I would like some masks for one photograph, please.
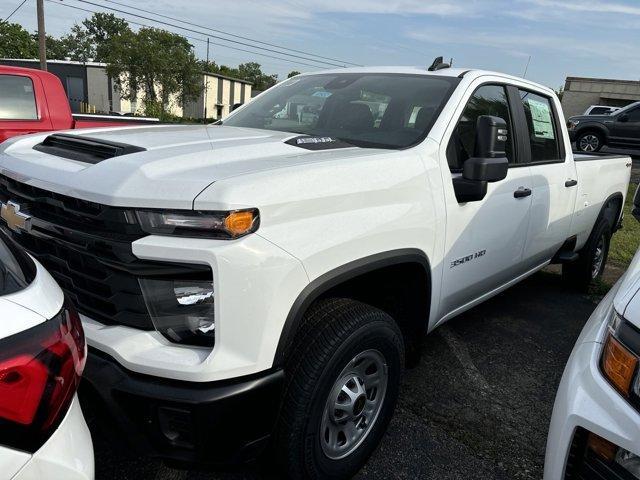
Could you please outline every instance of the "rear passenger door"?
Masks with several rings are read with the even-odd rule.
[[[529,165],[531,176],[532,202],[530,219],[524,255],[524,261],[528,268],[533,268],[552,258],[568,238],[577,194],[577,176],[575,163],[566,154],[568,148],[560,126],[559,109],[552,97],[520,88],[518,92],[519,103],[516,107],[525,120],[523,127],[526,133],[521,140],[524,148],[523,163]]]
[[[466,101],[462,112],[455,117],[455,126],[449,134],[445,133],[446,156],[450,171],[443,170],[443,181],[447,188],[445,194],[447,216],[441,300],[442,312],[445,318],[455,315],[481,297],[523,273],[522,258],[529,221],[531,196],[525,193],[531,188],[529,168],[518,163],[520,156],[512,102],[518,100],[512,88],[497,82],[477,85]],[[458,203],[451,186],[453,177],[460,175],[465,161],[474,154],[477,119],[481,114],[501,117],[507,122],[508,138],[506,145],[506,153],[510,166],[507,176],[504,180],[489,184],[486,196],[480,201]]]
[[[36,98],[44,98],[44,93],[40,79],[22,75],[0,74],[0,142],[12,136],[51,130],[51,123],[39,109]]]

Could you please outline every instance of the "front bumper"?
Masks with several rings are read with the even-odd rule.
[[[130,452],[160,458],[172,464],[215,466],[245,463],[256,459],[267,445],[274,426],[279,408],[284,375],[280,369],[233,380],[201,383],[170,380],[129,372],[106,354],[90,349],[80,393],[82,405],[95,416],[99,425],[119,443]]]
[[[599,362],[602,349],[601,339],[611,310],[614,296],[620,283],[618,283],[596,309],[581,335],[566,366],[556,397],[547,443],[544,474],[544,480],[560,480],[566,478],[579,478],[615,480],[633,477],[624,476],[600,462],[586,451],[585,437],[589,431],[636,455],[640,455],[640,413],[611,387],[600,371]]]

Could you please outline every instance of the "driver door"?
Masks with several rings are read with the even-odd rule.
[[[452,177],[460,174],[464,162],[473,155],[475,144],[476,122],[479,115],[490,115],[503,118],[507,122],[508,138],[505,151],[510,164],[507,176],[504,180],[489,184],[486,196],[481,201],[458,203],[452,188],[446,191],[446,201],[447,217],[441,300],[443,319],[454,316],[481,299],[481,297],[522,274],[524,269],[522,261],[529,221],[531,202],[531,176],[529,166],[517,164],[513,107],[512,109],[510,99],[515,93],[508,94],[507,86],[497,83],[478,86],[467,101],[448,142],[446,154]]]

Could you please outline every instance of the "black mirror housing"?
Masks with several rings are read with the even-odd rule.
[[[474,157],[485,158],[495,158],[506,157],[505,148],[509,133],[507,127],[506,121],[500,117],[485,115],[480,115],[477,120]]]
[[[477,181],[494,182],[502,180],[507,177],[508,169],[508,160],[505,156],[498,158],[471,158],[465,161],[463,168],[463,176],[466,180]]]
[[[464,161],[462,176],[452,179],[457,202],[462,203],[482,200],[486,195],[488,182],[497,182],[507,177],[509,164],[506,155],[505,147],[508,137],[507,125],[504,119],[493,116],[483,115],[478,117],[476,127],[476,135],[474,156]]]
[[[640,186],[638,186],[635,193],[633,203],[632,214],[639,222],[640,220]]]

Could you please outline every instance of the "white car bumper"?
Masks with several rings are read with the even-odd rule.
[[[612,302],[617,288],[614,288],[593,313],[571,355],[564,372],[556,397],[547,443],[544,476],[544,480],[560,480],[564,477],[575,432],[582,429],[595,434],[636,455],[640,455],[640,413],[612,387],[600,372],[599,363],[603,345],[602,340],[609,316],[613,307]],[[619,478],[596,476],[592,478]],[[569,464],[579,461],[572,458]],[[578,452],[579,457],[583,452]]]
[[[42,447],[33,454],[0,447],[0,466],[2,470],[1,477],[16,480],[39,480],[43,479],[58,480],[92,480],[94,476],[94,459],[92,441],[77,398],[75,398],[66,416],[58,428]]]

